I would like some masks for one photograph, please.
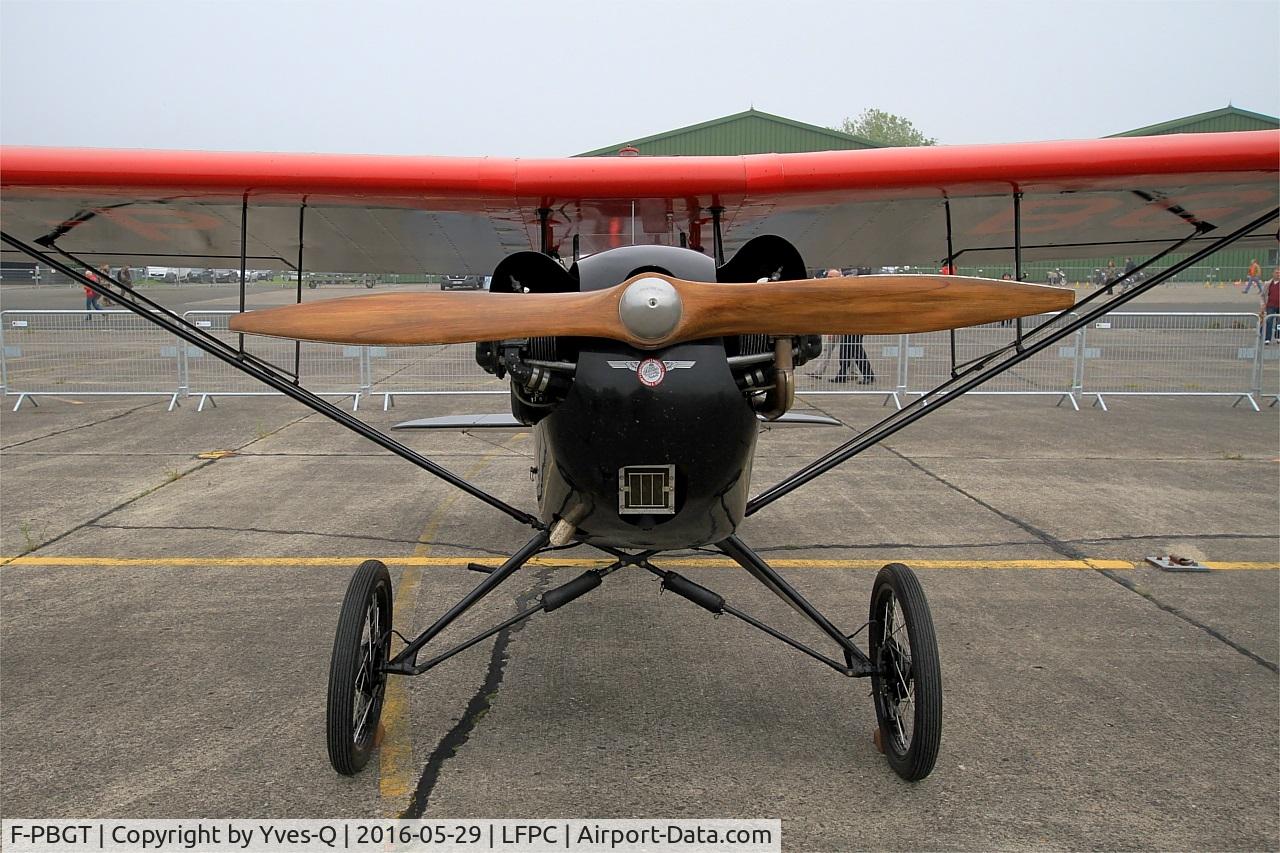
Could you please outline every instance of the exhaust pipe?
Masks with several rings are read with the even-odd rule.
[[[795,388],[794,383],[794,367],[791,337],[777,338],[774,343],[774,358],[775,366],[773,387],[769,389],[762,398],[757,398],[756,411],[766,420],[776,420],[788,411],[794,403]]]

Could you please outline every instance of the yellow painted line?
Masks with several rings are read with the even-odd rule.
[[[253,556],[239,557],[143,557],[133,558],[74,556],[0,556],[6,566],[126,568],[279,568],[309,566],[352,568],[370,556],[299,556],[278,557]],[[976,560],[923,560],[904,558],[913,569],[930,570],[1129,570],[1136,567],[1132,562],[1112,559]],[[375,556],[389,566],[410,569],[465,566],[469,561],[490,566],[500,565],[502,559],[489,557],[428,555],[430,544],[424,540],[413,555]],[[878,569],[893,558],[873,559],[776,559],[768,561],[776,568],[842,570]],[[660,557],[655,560],[663,566],[691,568],[733,568],[736,564],[726,558],[706,557]],[[527,565],[580,568],[594,568],[608,565],[611,561],[600,558],[539,557],[529,560]],[[1204,565],[1216,570],[1255,571],[1280,570],[1280,562],[1202,561]],[[420,573],[402,576],[397,591],[397,600],[403,595],[410,600]],[[440,524],[436,518],[423,533],[433,532]],[[437,507],[432,517],[446,507],[447,499]]]
[[[414,789],[420,770],[414,765],[412,727],[410,723],[410,697],[407,678],[388,678],[384,699],[381,723],[385,731],[378,751],[380,794],[386,814],[393,817],[403,812]],[[406,636],[414,637],[413,626],[417,624],[415,609],[423,567],[464,563],[454,558],[450,564],[449,559],[429,556],[438,531],[446,515],[463,493],[454,490],[437,504],[428,517],[420,534],[412,557],[402,560],[384,560],[388,565],[397,564],[404,567],[394,594],[398,605],[393,620],[405,629]],[[503,448],[495,446],[462,475],[466,479],[472,479],[482,471]],[[518,433],[512,440],[526,439],[529,433]]]
[[[1204,561],[1202,564],[1214,570],[1239,570],[1246,571],[1269,570],[1275,570],[1280,569],[1280,563],[1270,562],[1232,562]]]
[[[369,556],[301,556],[280,557],[153,557],[131,558],[70,556],[14,556],[7,565],[118,568],[200,567],[205,568],[269,568],[308,566],[354,567]],[[1101,559],[1075,560],[1062,559],[1034,560],[929,560],[905,559],[913,569],[1072,570],[1112,569],[1126,570],[1135,568],[1130,561]],[[465,566],[469,561],[493,567],[502,564],[500,558],[465,556],[429,556],[430,544],[424,541],[414,555],[374,557],[389,565],[410,569]],[[775,568],[841,570],[858,569],[878,569],[894,559],[788,559],[769,560]],[[727,558],[705,557],[659,557],[655,560],[663,566],[691,568],[732,568],[737,565]],[[601,567],[610,564],[611,560],[598,558],[539,557],[529,560],[527,565],[584,568]],[[1267,569],[1280,567],[1269,563],[1206,563],[1213,567],[1241,569]],[[408,585],[417,581],[402,576],[396,599],[413,591]],[[440,524],[437,520],[429,525],[432,532]],[[446,505],[442,502],[435,512],[440,512]]]

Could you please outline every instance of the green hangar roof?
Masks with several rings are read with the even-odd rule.
[[[1110,135],[1114,137],[1148,136],[1181,133],[1191,133],[1266,130],[1280,128],[1280,121],[1275,117],[1244,110],[1228,105],[1227,107]]]
[[[759,111],[753,108],[743,112],[641,138],[624,141],[574,156],[617,156],[623,149],[636,149],[628,152],[643,155],[727,155],[777,153],[875,148],[882,147],[871,140]]]
[[[651,155],[729,155],[818,151],[876,148],[883,146],[869,139],[752,109],[743,112],[643,137],[627,140],[576,155],[580,157],[628,154]],[[1228,105],[1227,107],[1118,133],[1112,137],[1147,136],[1180,133],[1263,130],[1280,128],[1277,118]]]

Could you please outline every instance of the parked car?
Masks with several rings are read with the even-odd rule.
[[[174,268],[155,266],[147,266],[145,273],[147,278],[160,281],[175,282],[178,280],[178,270]]]
[[[485,276],[479,275],[443,275],[440,286],[441,290],[480,290],[485,288]]]
[[[202,268],[193,268],[187,271],[184,280],[188,282],[213,282],[212,270]]]
[[[228,282],[235,283],[239,283],[239,270],[233,269],[217,269],[213,270],[214,276],[214,280],[219,283]]]

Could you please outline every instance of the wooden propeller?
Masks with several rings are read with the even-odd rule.
[[[600,337],[623,341],[642,349],[655,349],[684,341],[734,334],[903,334],[964,327],[1069,308],[1075,300],[1070,289],[1000,280],[940,275],[878,275],[739,284],[693,282],[645,272],[606,290],[577,293],[392,293],[334,299],[253,311],[231,317],[230,328],[237,332],[314,341],[376,345],[442,344],[538,336]]]

